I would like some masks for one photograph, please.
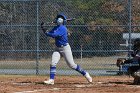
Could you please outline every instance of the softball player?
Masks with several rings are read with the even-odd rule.
[[[140,38],[138,38],[134,40],[133,49],[133,53],[132,51],[131,55],[133,58],[132,59],[124,60],[125,61],[121,60],[117,60],[117,66],[120,67],[120,65],[129,64],[129,63],[134,64],[138,63],[137,64],[139,65],[134,66],[132,65],[131,67],[131,64],[129,68],[128,66],[127,72],[128,70],[128,74],[130,74],[134,79],[134,84],[140,84]]]
[[[68,66],[73,69],[77,71],[83,75],[88,81],[90,83],[92,82],[92,78],[89,74],[89,73],[84,70],[78,65],[74,62],[72,53],[71,48],[68,42],[68,38],[67,29],[65,25],[67,20],[66,16],[63,14],[58,14],[60,15],[57,15],[55,24],[56,22],[57,26],[56,26],[50,31],[49,32],[44,29],[43,24],[41,24],[41,27],[46,36],[47,36],[51,37],[55,39],[55,43],[56,47],[52,55],[52,61],[50,67],[50,79],[46,81],[44,81],[45,84],[49,84],[53,85],[54,83],[54,81],[56,73],[56,66],[60,59],[61,54],[64,58]]]

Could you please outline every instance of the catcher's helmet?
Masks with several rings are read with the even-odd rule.
[[[140,44],[140,38],[136,38],[134,41],[134,44]]]
[[[133,48],[135,50],[140,50],[140,38],[136,38],[134,41]]]

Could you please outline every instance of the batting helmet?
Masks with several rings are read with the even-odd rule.
[[[66,24],[67,18],[63,13],[60,13],[60,15],[59,13],[55,19],[55,23],[56,23],[58,18],[62,18],[64,20],[63,24]]]

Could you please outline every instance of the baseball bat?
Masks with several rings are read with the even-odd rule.
[[[76,19],[77,18],[70,18],[66,19],[66,21],[72,21]],[[57,22],[55,21],[51,21],[53,22],[46,22],[46,24],[52,24]]]
[[[77,18],[70,18],[66,19],[66,21],[72,21],[76,19]]]

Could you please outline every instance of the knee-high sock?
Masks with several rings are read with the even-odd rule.
[[[50,66],[50,79],[54,79],[56,74],[56,66]]]
[[[86,71],[82,69],[78,64],[77,67],[75,70],[82,74],[84,76],[86,73]]]

